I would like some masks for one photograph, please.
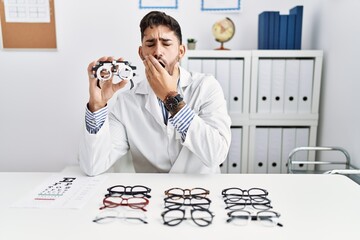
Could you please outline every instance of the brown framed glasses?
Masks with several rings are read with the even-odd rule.
[[[106,196],[103,200],[103,206],[99,208],[101,210],[107,208],[114,208],[120,206],[127,206],[133,209],[140,209],[144,211],[148,211],[144,208],[149,204],[149,200],[147,198],[143,197],[131,197],[127,198],[120,196],[115,196],[109,195],[111,196]]]
[[[175,187],[177,188],[171,188],[165,191],[165,195],[174,197],[183,198],[202,197],[206,197],[210,192],[209,190],[202,188],[199,187],[190,189],[185,189],[179,188]]]

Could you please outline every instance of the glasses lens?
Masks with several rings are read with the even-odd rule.
[[[225,189],[223,192],[224,197],[225,196],[232,195],[239,196],[244,195],[244,191],[242,189],[238,188],[227,188],[229,189]]]
[[[118,212],[114,210],[103,210],[97,215],[93,221],[93,222],[101,224],[104,224],[112,222],[118,217]]]
[[[209,191],[205,189],[201,188],[194,188],[193,190],[192,188],[190,192],[191,196],[199,196],[203,197],[207,196],[207,195]]]
[[[139,197],[133,197],[126,199],[127,201],[127,205],[128,205],[132,208],[139,208],[143,209],[148,203],[147,199]]]
[[[164,199],[164,204],[166,208],[171,209],[176,209],[181,207],[184,203],[184,199],[177,196],[171,196]]]
[[[122,215],[125,221],[126,222],[132,224],[136,224],[147,223],[147,219],[146,216],[143,211],[135,210],[125,210]]]
[[[150,189],[144,186],[134,186],[131,190],[131,194],[134,196],[141,196],[139,197],[143,196],[148,195],[146,194],[150,192]]]
[[[193,220],[197,225],[202,226],[207,226],[211,224],[213,217],[212,213],[210,211],[203,209],[195,209],[191,211],[191,215]]]
[[[119,206],[123,200],[124,199],[118,196],[108,196],[110,197],[106,197],[103,201],[104,206],[112,208]]]
[[[250,212],[242,210],[234,210],[236,211],[229,212],[228,215],[230,217],[228,220],[228,222],[231,222],[236,225],[242,226],[247,225],[250,220],[251,220],[251,216]]]
[[[117,194],[121,195],[125,193],[126,189],[125,190],[125,186],[119,185],[115,186],[114,186],[108,189],[108,190],[110,194]]]
[[[166,191],[165,192],[166,195],[171,196],[183,197],[184,193],[183,189],[177,188],[172,188]]]
[[[184,218],[184,216],[185,212],[179,209],[171,209],[173,210],[168,210],[162,213],[163,220],[165,225],[174,226],[180,224]]]
[[[265,196],[267,195],[267,191],[263,189],[259,188],[252,188],[248,190],[249,195],[254,197],[257,196]]]
[[[208,209],[210,207],[210,203],[211,203],[210,199],[209,199],[205,197],[194,197],[190,199],[190,205],[195,209]]]
[[[277,213],[272,211],[262,211],[257,213],[257,218],[264,226],[268,226],[271,227],[276,225],[278,221],[278,217],[279,217]]]

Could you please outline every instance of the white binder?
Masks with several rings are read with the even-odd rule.
[[[298,93],[299,77],[299,73],[300,69],[299,60],[295,59],[288,59],[286,60],[285,81],[285,88],[284,109],[284,113],[296,113],[298,108]]]
[[[243,75],[244,61],[240,59],[232,59],[234,60],[230,60],[230,86],[229,107],[229,111],[232,112],[241,112],[243,111],[242,107],[243,101],[243,84],[244,80]]]
[[[287,164],[289,155],[291,151],[295,148],[296,144],[296,128],[283,128],[282,133],[282,146],[281,169],[281,173],[288,173],[288,166]]]
[[[312,99],[313,82],[314,60],[310,59],[302,59],[304,60],[300,60],[300,67],[299,88],[299,95],[298,112],[301,113],[311,113]]]
[[[220,164],[220,169],[221,173],[225,174],[228,173],[228,156],[224,162]]]
[[[211,75],[215,77],[216,77],[216,60],[214,59],[203,59],[202,62],[202,72],[206,74]]]
[[[232,127],[231,130],[232,138],[228,156],[228,173],[241,173],[241,164],[242,144],[242,128],[238,127]]]
[[[309,146],[309,128],[296,128],[296,140],[295,147],[304,147]],[[308,152],[306,151],[298,151],[294,157],[295,162],[296,161],[307,161],[308,159]],[[296,165],[292,168],[295,170],[307,170],[307,165]]]
[[[276,59],[272,60],[272,72],[271,93],[271,98],[270,102],[271,106],[271,112],[274,113],[282,113],[284,109],[284,92],[285,70],[285,59]]]
[[[257,103],[257,112],[260,113],[269,113],[270,111],[271,86],[271,78],[272,60],[266,59],[261,59],[259,60],[258,73],[258,82]]]
[[[230,60],[228,59],[217,59],[216,62],[216,78],[219,82],[223,90],[224,96],[226,100],[228,109],[229,109],[229,98],[230,92],[229,88],[230,82]]]
[[[280,173],[281,171],[281,159],[282,151],[281,153],[282,141],[282,128],[278,127],[280,128],[269,128],[268,147],[268,154],[267,165],[268,173]]]
[[[200,59],[191,59],[191,57],[188,61],[188,71],[191,72],[197,72],[201,73],[202,71],[202,60]]]
[[[257,127],[255,131],[255,152],[254,157],[255,155],[254,164],[254,172],[257,173],[267,173],[267,167],[268,147],[268,128],[261,128]]]

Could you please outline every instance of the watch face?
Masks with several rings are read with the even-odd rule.
[[[166,108],[170,111],[172,111],[176,109],[178,105],[178,100],[174,97],[168,97],[166,100]]]
[[[167,97],[164,103],[165,106],[167,110],[171,112],[176,110],[178,107],[179,103],[183,100],[180,94],[179,94],[175,96],[171,96]]]

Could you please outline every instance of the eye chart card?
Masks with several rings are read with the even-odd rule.
[[[105,181],[106,176],[87,177],[85,176],[75,176],[73,177],[55,175],[49,179],[45,182],[36,188],[35,190],[25,197],[12,205],[12,207],[27,208],[71,208],[78,209],[85,205],[88,199],[94,194],[97,187]]]

